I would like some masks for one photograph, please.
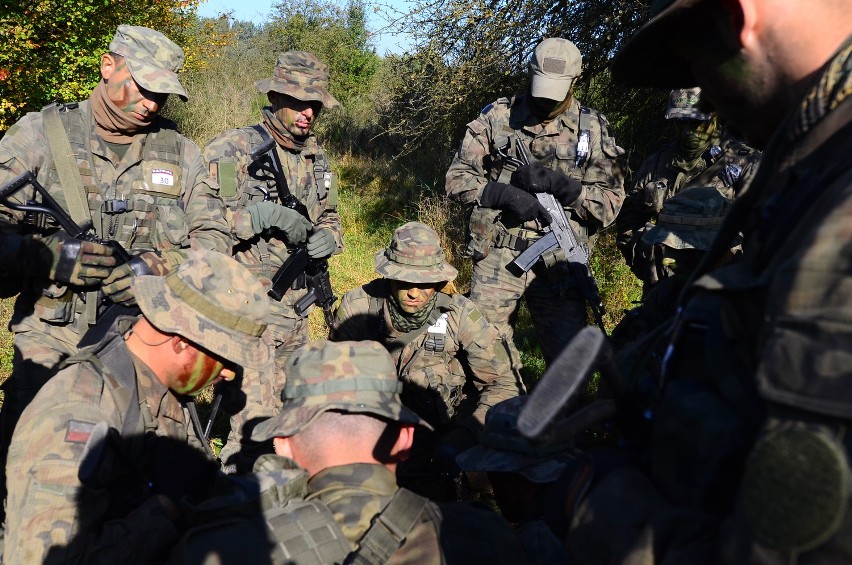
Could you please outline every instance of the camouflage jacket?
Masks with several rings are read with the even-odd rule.
[[[688,172],[681,169],[676,165],[676,147],[670,143],[645,160],[636,175],[632,188],[628,193],[616,222],[618,232],[617,245],[631,268],[639,276],[648,270],[634,263],[641,260],[641,253],[636,253],[636,247],[647,228],[645,224],[655,222],[663,206],[664,202],[685,188],[703,186],[715,186],[731,199],[740,193],[756,170],[762,153],[727,135],[706,152],[697,166]]]
[[[485,107],[480,115],[467,125],[467,130],[446,176],[446,192],[453,200],[473,207],[469,236],[489,245],[498,232],[518,225],[517,220],[505,219],[495,227],[497,211],[477,207],[484,186],[490,181],[509,183],[510,168],[500,154],[508,145],[510,156],[519,158],[512,140],[517,133],[528,148],[534,163],[559,171],[580,181],[584,188],[576,204],[565,210],[579,241],[584,244],[600,229],[612,224],[621,207],[624,196],[621,157],[623,150],[615,142],[606,118],[599,112],[589,109],[589,128],[590,132],[588,154],[581,165],[577,164],[581,106],[575,99],[565,111],[547,124],[540,123],[526,103],[524,95],[513,98],[501,98]],[[535,222],[529,222],[523,227],[540,231],[542,227]]]
[[[438,318],[428,326],[405,335],[394,330],[385,306],[388,294],[387,279],[376,279],[368,284],[350,291],[343,296],[336,313],[331,335],[333,340],[378,340],[391,352],[404,385],[403,402],[438,429],[445,427],[450,420],[464,425],[464,419],[454,416],[470,386],[476,387],[478,396],[473,415],[479,425],[484,424],[484,416],[490,406],[519,394],[518,384],[504,343],[493,326],[483,317],[472,301],[460,295],[440,295],[432,316]]]
[[[198,449],[204,449],[189,428],[189,417],[176,398],[140,360],[130,355],[136,375],[140,412],[136,422],[125,422],[133,395],[94,353],[113,345],[126,351],[123,342],[115,344],[130,327],[133,320],[121,319],[101,344],[83,350],[44,386],[24,412],[15,430],[8,457],[8,497],[4,563],[32,563],[49,562],[86,563],[96,561],[119,563],[152,563],[178,538],[176,526],[156,497],[149,497],[123,518],[105,519],[111,494],[81,486],[78,471],[90,432],[99,421],[125,433],[129,430],[134,441],[150,435],[165,436]],[[128,451],[131,457],[144,457],[144,447]]]
[[[88,101],[60,108],[59,114],[68,136],[86,192],[93,226],[100,237],[117,241],[131,253],[156,250],[169,254],[169,264],[182,261],[187,248],[206,249],[227,252],[231,245],[231,237],[217,185],[211,180],[197,146],[176,132],[173,123],[161,117],[156,119],[147,133],[137,135],[121,160],[97,134]],[[65,191],[60,184],[47,139],[43,113],[29,113],[13,126],[0,141],[0,185],[28,170],[33,172],[57,202],[68,210]],[[80,318],[83,302],[77,297],[80,289],[54,284],[48,280],[31,280],[21,285],[21,294],[16,303],[12,329],[27,326],[49,334],[57,326],[77,329],[70,323]],[[11,224],[4,224],[1,235],[30,226],[22,225],[23,213],[0,207],[0,212]],[[12,197],[23,203],[31,196],[25,188]],[[108,209],[124,209],[128,210],[122,213],[107,213]],[[9,257],[0,257],[0,261],[8,261]]]
[[[264,138],[252,127],[224,131],[206,145],[203,153],[213,175],[221,184],[221,194],[227,206],[230,224],[237,241],[233,250],[234,257],[255,272],[265,284],[269,284],[271,277],[287,258],[288,242],[277,234],[254,235],[251,224],[251,217],[245,207],[249,202],[277,198],[278,190],[273,179],[252,167],[249,156],[263,144]],[[328,229],[332,231],[337,242],[336,254],[343,250],[341,222],[337,209],[337,184],[326,157],[315,137],[311,135],[307,138],[304,148],[297,152],[275,146],[289,190],[293,196],[305,205],[315,230]],[[269,135],[267,125],[259,124],[265,131]]]
[[[391,557],[388,563],[526,563],[527,559],[520,544],[507,523],[491,511],[463,504],[437,504],[429,502],[421,515],[420,520],[409,533],[401,547]],[[358,463],[324,469],[309,479],[307,487],[307,499],[321,502],[330,509],[345,535],[355,550],[357,542],[370,526],[375,515],[386,506],[398,488],[393,472],[381,465]]]
[[[743,254],[738,262],[701,274],[690,289],[667,362],[667,384],[658,407],[650,448],[652,479],[672,502],[724,517],[733,515],[735,526],[723,538],[726,549],[747,550],[785,562],[849,561],[850,492],[847,486],[852,456],[847,429],[852,407],[852,344],[852,274],[849,221],[852,210],[852,167],[847,157],[852,139],[852,37],[817,75],[801,102],[794,105],[769,142],[759,168],[746,191],[735,202],[716,240],[731,240],[742,230]],[[706,264],[716,264],[712,255]]]

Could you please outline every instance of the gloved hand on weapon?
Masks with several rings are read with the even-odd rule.
[[[562,173],[539,165],[525,165],[520,167],[512,173],[511,180],[512,184],[532,193],[547,192],[551,194],[565,207],[575,206],[583,191],[583,186],[581,182]]]
[[[148,251],[134,257],[124,264],[112,270],[111,274],[103,282],[102,291],[113,303],[128,306],[133,306],[137,303],[130,287],[132,279],[139,275],[150,275],[163,276],[171,270],[168,260],[156,251]]]
[[[295,210],[273,202],[265,201],[251,203],[245,207],[250,214],[252,227],[255,234],[260,234],[267,230],[277,230],[285,233],[288,242],[297,245],[304,242],[308,232],[313,226],[304,216]]]
[[[484,207],[510,211],[522,222],[530,221],[537,219],[545,225],[550,225],[550,215],[534,196],[524,190],[512,185],[491,181],[486,184],[479,199],[479,204]]]
[[[321,229],[309,236],[306,247],[309,256],[313,259],[324,259],[332,255],[337,246],[334,235],[330,229]]]
[[[57,282],[81,286],[92,286],[100,284],[102,280],[108,277],[116,263],[112,248],[101,244],[74,238],[62,232],[43,237],[31,235],[8,235],[3,240],[0,253],[4,260],[4,268],[7,272],[30,276],[43,277]]]

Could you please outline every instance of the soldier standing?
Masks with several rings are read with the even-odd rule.
[[[0,239],[0,258],[3,274],[21,280],[10,326],[15,335],[12,376],[4,383],[0,467],[5,460],[6,449],[19,415],[65,358],[76,352],[79,339],[99,317],[100,290],[114,303],[131,305],[135,302],[129,283],[138,274],[166,274],[183,261],[189,248],[227,252],[232,244],[224,210],[197,146],[177,132],[173,123],[156,114],[171,93],[187,100],[187,95],[176,74],[185,63],[182,49],[156,30],[122,24],[99,63],[102,79],[86,101],[73,104],[55,104],[21,118],[0,141],[0,185],[29,170],[80,226],[90,221],[99,239],[116,241],[136,257],[118,268],[109,246],[78,240],[55,228],[33,231],[23,213],[0,208],[5,221]],[[11,196],[22,204],[28,199],[23,190]]]
[[[628,265],[642,282],[644,295],[659,281],[659,257],[646,255],[648,248],[641,244],[643,235],[656,220],[666,201],[687,187],[713,186],[731,200],[740,192],[760,160],[760,152],[734,138],[722,128],[716,112],[702,108],[700,87],[686,89],[676,89],[671,91],[664,117],[673,125],[675,140],[647,158],[637,173],[633,188],[629,191],[616,221],[618,231],[617,244]]]
[[[421,458],[437,457],[437,464],[455,471],[455,455],[474,444],[489,407],[504,399],[518,395],[520,382],[512,370],[506,343],[473,302],[458,294],[448,292],[448,285],[455,279],[457,272],[446,260],[438,235],[431,227],[419,222],[410,222],[395,229],[389,246],[375,255],[375,271],[384,277],[345,293],[336,314],[331,336],[334,340],[373,340],[382,343],[391,354],[403,386],[402,401],[428,422],[437,433],[418,435],[415,455],[404,471],[408,474],[424,463]]]
[[[273,440],[278,457],[266,455],[258,462],[262,504],[241,505],[255,510],[249,516],[220,507],[218,524],[202,525],[188,533],[172,557],[172,563],[214,562],[225,564],[250,562],[315,564],[336,563],[526,563],[526,558],[507,524],[493,512],[459,503],[437,504],[396,485],[395,471],[411,450],[415,428],[429,425],[399,400],[402,387],[392,358],[379,343],[369,342],[311,342],[292,354],[286,365],[287,377],[280,414],[255,427],[252,437],[258,441]],[[293,461],[306,472],[300,475],[294,472]]]
[[[259,338],[265,328],[268,306],[262,287],[244,267],[222,253],[200,252],[183,263],[167,277],[139,276],[130,283],[143,317],[119,317],[101,343],[80,350],[55,377],[50,380],[23,413],[9,449],[9,496],[4,563],[159,562],[178,536],[179,502],[186,496],[204,497],[217,469],[202,438],[193,433],[185,404],[186,395],[193,395],[219,378],[231,379],[240,367],[257,367],[271,357],[271,351]],[[97,425],[106,426],[120,437],[114,444],[92,446],[90,440]],[[88,450],[97,447],[111,451],[87,473],[82,468]],[[142,492],[137,499],[128,500],[129,493]],[[96,480],[82,482],[89,474]]]
[[[624,196],[620,158],[624,151],[617,146],[604,115],[581,104],[574,96],[574,83],[581,71],[581,56],[574,44],[563,38],[547,38],[537,46],[529,62],[530,91],[512,98],[502,98],[484,108],[478,118],[468,124],[467,131],[446,176],[446,194],[471,208],[467,253],[475,261],[470,297],[511,343],[520,298],[525,296],[545,359],[549,363],[586,322],[586,309],[583,296],[566,271],[564,254],[559,248],[542,257],[530,272],[517,276],[507,270],[507,265],[541,236],[550,218],[532,192],[551,192],[561,203],[580,244],[591,250],[596,232],[614,222]],[[518,144],[523,144],[532,158],[532,164],[517,168],[511,163],[522,158]]]

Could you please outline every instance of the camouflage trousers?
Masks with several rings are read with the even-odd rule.
[[[582,327],[586,326],[586,306],[583,298],[570,279],[562,275],[557,267],[537,272],[544,265],[540,262],[535,268],[520,276],[516,276],[506,268],[520,253],[508,248],[492,248],[486,257],[474,263],[471,285],[470,298],[487,318],[509,342],[514,360],[520,358],[513,340],[514,330],[521,298],[525,299],[532,318],[537,339],[541,347],[545,362],[549,364]]]
[[[251,430],[259,423],[279,412],[281,408],[280,394],[286,382],[284,366],[290,354],[309,340],[308,325],[307,319],[301,319],[296,316],[290,301],[288,303],[271,301],[267,329],[262,338],[274,348],[274,362],[261,370],[245,370],[242,376],[241,390],[245,397],[245,406],[230,418],[231,429],[226,444],[220,452],[220,460],[226,465],[235,465],[238,472],[250,471],[256,457],[263,453],[271,453],[271,441],[260,445],[250,441]]]
[[[15,327],[13,365],[12,373],[2,386],[4,397],[0,417],[0,500],[5,500],[6,492],[6,463],[9,447],[15,427],[22,413],[46,382],[57,373],[62,362],[77,351],[76,344],[81,336],[70,326],[51,326],[49,333],[19,325]],[[0,511],[0,518],[5,519],[5,505]]]

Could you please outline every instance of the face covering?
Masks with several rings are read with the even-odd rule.
[[[108,143],[127,144],[132,142],[134,136],[150,127],[150,122],[138,120],[121,110],[109,99],[104,82],[102,80],[93,90],[90,96],[90,102],[98,135]]]

